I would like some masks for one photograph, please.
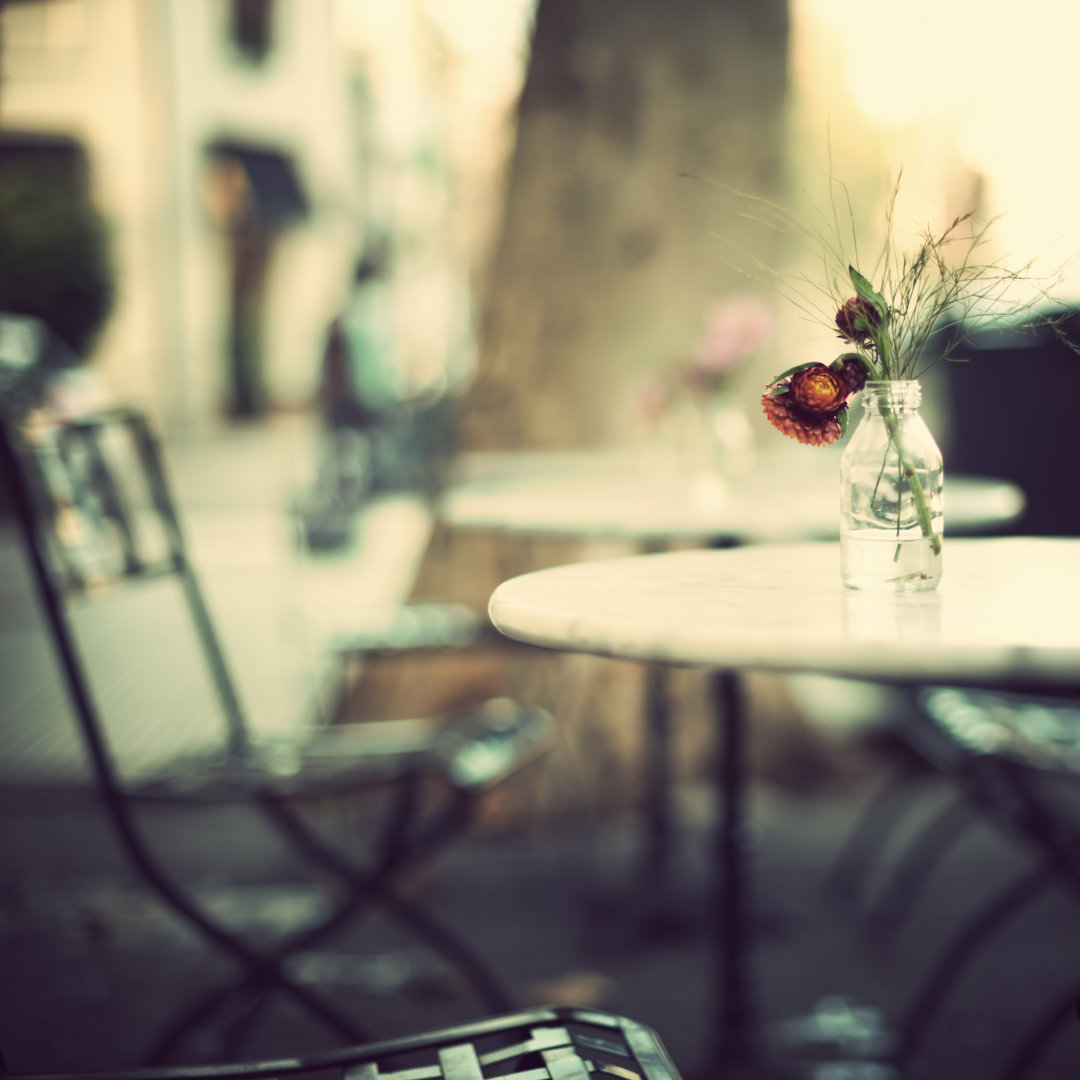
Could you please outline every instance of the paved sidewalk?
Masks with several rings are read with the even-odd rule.
[[[353,540],[345,549],[312,555],[301,544],[289,511],[296,494],[310,482],[315,454],[313,419],[305,416],[284,416],[258,424],[224,429],[210,438],[165,445],[166,464],[186,530],[190,550],[252,723],[262,733],[280,730],[318,711],[328,690],[327,642],[335,632],[379,617],[408,594],[431,530],[430,512],[417,500],[407,496],[382,498],[361,512]],[[142,768],[213,735],[217,722],[201,662],[193,648],[175,590],[162,585],[82,612],[88,642],[104,672],[102,692],[119,727],[115,741],[131,755],[127,764]],[[0,779],[34,783],[76,778],[84,768],[70,713],[27,574],[23,553],[11,522],[0,523],[0,746]],[[130,603],[136,606],[135,634],[131,632]]]

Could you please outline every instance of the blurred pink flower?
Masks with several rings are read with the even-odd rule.
[[[672,398],[672,388],[668,381],[655,375],[643,378],[637,387],[635,398],[635,404],[638,418],[646,427],[655,428],[661,422],[671,406]]]
[[[701,336],[692,350],[683,374],[690,389],[701,392],[711,391],[740,363],[761,349],[768,340],[774,330],[774,317],[771,309],[759,299],[749,294],[736,294],[717,303],[708,311]]]
[[[752,294],[737,293],[717,302],[707,310],[700,335],[692,348],[686,351],[682,364],[644,376],[634,388],[633,404],[637,421],[645,427],[656,430],[683,403],[698,409],[709,407],[717,392],[740,365],[760,350],[768,341],[774,330],[774,316],[771,308]]]

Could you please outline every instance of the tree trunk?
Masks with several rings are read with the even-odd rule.
[[[737,243],[746,231],[716,188],[685,174],[699,175],[766,198],[778,194],[782,171],[788,30],[785,0],[539,0],[529,70],[520,101],[516,148],[507,182],[504,222],[483,295],[478,378],[465,406],[464,437],[468,448],[603,446],[625,438],[632,418],[629,393],[644,371],[680,361],[699,331],[705,309],[719,295],[746,282],[725,264],[725,248],[713,235],[719,231]]]
[[[701,328],[706,309],[722,294],[747,282],[727,266],[718,231],[737,242],[746,231],[715,187],[684,174],[710,178],[755,195],[777,196],[782,173],[788,30],[786,0],[539,0],[530,63],[519,107],[516,149],[507,180],[503,224],[481,297],[478,375],[463,404],[460,433],[466,450],[611,446],[633,434],[631,390],[645,372],[682,361]],[[463,663],[458,681],[467,693],[503,693],[549,705],[557,713],[566,742],[535,783],[540,812],[613,809],[638,796],[638,756],[641,665],[518,649],[483,671]],[[438,528],[422,567],[415,596],[463,601],[484,610],[493,587],[512,574],[582,556],[618,552],[553,541],[508,540]],[[414,670],[411,686],[433,685]],[[701,688],[680,676],[690,694]]]

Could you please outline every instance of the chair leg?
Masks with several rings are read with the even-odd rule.
[[[467,820],[475,803],[475,795],[461,791],[457,796],[456,812],[444,816],[438,829],[414,840],[411,849],[401,852],[374,872],[367,872],[351,864],[313,832],[284,801],[270,796],[263,800],[264,807],[281,827],[317,864],[337,877],[349,889],[349,894],[328,917],[284,942],[274,956],[279,959],[310,947],[346,922],[356,917],[376,898],[383,902],[388,912],[437,952],[442,954],[466,976],[480,999],[493,1011],[507,1011],[516,1007],[512,995],[486,962],[461,936],[398,890],[391,882],[394,876],[425,861],[444,840],[446,832],[453,831]]]
[[[282,966],[282,959],[275,954],[261,955],[223,931],[219,932],[225,936],[214,937],[215,943],[231,942],[228,950],[235,959],[243,957],[242,963],[246,973],[242,981],[201,996],[192,1004],[162,1033],[146,1057],[148,1065],[161,1064],[170,1058],[186,1035],[200,1026],[209,1024],[230,998],[239,993],[258,987],[263,994],[270,987],[287,995],[345,1044],[361,1043],[370,1039],[370,1034],[351,1017],[342,1012],[288,974]],[[211,920],[200,911],[196,925],[205,930]],[[183,913],[189,921],[196,908],[189,903]]]
[[[121,800],[114,801],[107,796],[124,845],[143,879],[171,909],[241,966],[252,981],[273,983],[346,1043],[364,1041],[364,1032],[352,1019],[289,975],[272,955],[268,956],[251,947],[204,910],[189,894],[177,886],[151,855],[144,843],[128,806]]]
[[[239,1056],[244,1042],[269,1002],[269,996],[265,993],[258,993],[251,996],[249,1000],[242,1002],[235,1016],[230,1019],[225,1026],[224,1035],[221,1041],[222,1053],[226,1059],[231,1060]]]
[[[1080,839],[1073,828],[1066,826],[1047,804],[1034,793],[1030,784],[1030,775],[1023,769],[1006,764],[997,779],[1003,792],[1003,801],[1007,802],[1005,817],[1011,828],[1030,841],[1050,859],[1063,883],[1080,897]]]
[[[1048,861],[1027,872],[995,896],[957,932],[941,952],[936,963],[915,994],[900,1025],[894,1062],[902,1070],[917,1050],[928,1027],[939,1011],[942,1003],[981,945],[1019,908],[1037,898],[1039,894],[1053,883],[1055,869]]]
[[[880,943],[895,933],[912,905],[919,889],[923,886],[942,857],[971,823],[971,812],[963,797],[955,797],[944,809],[928,823],[906,850],[880,893],[880,898],[871,908],[867,920],[866,929],[871,939]]]
[[[200,997],[164,1031],[159,1033],[157,1041],[145,1057],[146,1064],[151,1066],[160,1065],[176,1056],[182,1043],[189,1034],[200,1028],[209,1028],[217,1016],[222,1034],[215,1052],[224,1059],[232,1059],[238,1056],[244,1041],[269,999],[265,988],[259,989],[246,982],[225,987]],[[226,1007],[235,1002],[230,1015]]]
[[[836,901],[854,899],[865,879],[868,866],[874,861],[873,857],[883,846],[892,830],[897,827],[910,801],[906,797],[913,771],[907,766],[894,771],[875,793],[861,814],[824,879],[823,890],[828,898]]]
[[[990,757],[972,758],[954,774],[970,804],[986,813],[987,819],[1034,844],[1042,859],[1038,865],[995,896],[952,937],[915,997],[901,1026],[894,1063],[902,1069],[916,1050],[932,1018],[979,946],[1015,912],[1052,884],[1065,884],[1076,894],[1080,894],[1080,845],[1074,831],[1065,827],[1052,811],[1030,790],[1027,771],[1005,759]],[[1021,1069],[1057,1021],[1056,1014],[1047,1017],[1017,1055],[1015,1068]],[[1023,1072],[1011,1071],[1006,1075],[1017,1080]]]
[[[321,869],[330,873],[347,889],[347,894],[328,915],[282,940],[264,956],[262,969],[251,969],[241,982],[199,994],[158,1040],[148,1059],[149,1064],[160,1064],[174,1056],[183,1040],[193,1031],[213,1022],[238,994],[254,994],[262,1000],[268,992],[280,987],[287,959],[310,948],[360,917],[375,902],[465,976],[478,997],[492,1013],[516,1008],[511,994],[482,958],[462,937],[394,887],[392,878],[421,863],[444,838],[442,834],[456,826],[446,824],[450,818],[466,819],[472,798],[459,793],[457,812],[444,815],[439,829],[413,840],[412,846],[398,844],[395,853],[386,856],[376,871],[367,871],[349,862],[312,830],[286,801],[266,794],[258,804],[266,817],[291,843]],[[360,1030],[352,1041],[366,1041],[371,1036]]]
[[[247,990],[247,982],[240,984],[231,984],[200,995],[187,1005],[184,1011],[173,1017],[172,1022],[159,1033],[156,1040],[144,1056],[144,1063],[149,1067],[157,1067],[175,1058],[181,1045],[191,1032],[210,1025],[232,997]]]
[[[1065,997],[1055,1002],[1051,1008],[1045,1012],[1039,1021],[1024,1040],[1000,1076],[1000,1080],[1022,1080],[1030,1074],[1030,1069],[1046,1043],[1058,1028],[1068,1021],[1080,1016],[1080,988],[1074,987]]]

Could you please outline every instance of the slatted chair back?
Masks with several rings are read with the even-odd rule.
[[[225,756],[242,757],[251,743],[245,715],[199,582],[189,560],[180,521],[166,481],[157,442],[143,414],[129,409],[116,409],[84,419],[56,424],[39,412],[0,421],[0,449],[14,513],[19,525],[42,608],[83,737],[100,781],[112,792],[121,789],[120,769],[100,702],[107,689],[95,681],[94,663],[112,650],[113,682],[137,682],[135,658],[129,665],[109,638],[139,607],[115,595],[132,584],[170,577],[178,586],[185,620],[193,634],[184,644],[194,649],[217,703],[218,741]],[[154,647],[138,635],[154,633],[156,626],[135,627],[132,642],[142,659],[154,655]],[[158,667],[164,671],[178,639],[165,635],[158,646]],[[104,609],[113,602],[124,615],[111,620]],[[168,697],[167,687],[160,687],[158,706]],[[157,738],[143,723],[143,738]],[[201,736],[209,737],[202,720]]]
[[[110,1080],[253,1080],[290,1077],[296,1080],[680,1080],[680,1075],[659,1035],[650,1026],[606,1011],[565,1008],[535,1008],[490,1017],[475,1022],[341,1050],[276,1061],[242,1062],[229,1065],[146,1069],[109,1073]],[[5,1072],[0,1064],[0,1076],[26,1080],[105,1080],[101,1073],[27,1075]]]

